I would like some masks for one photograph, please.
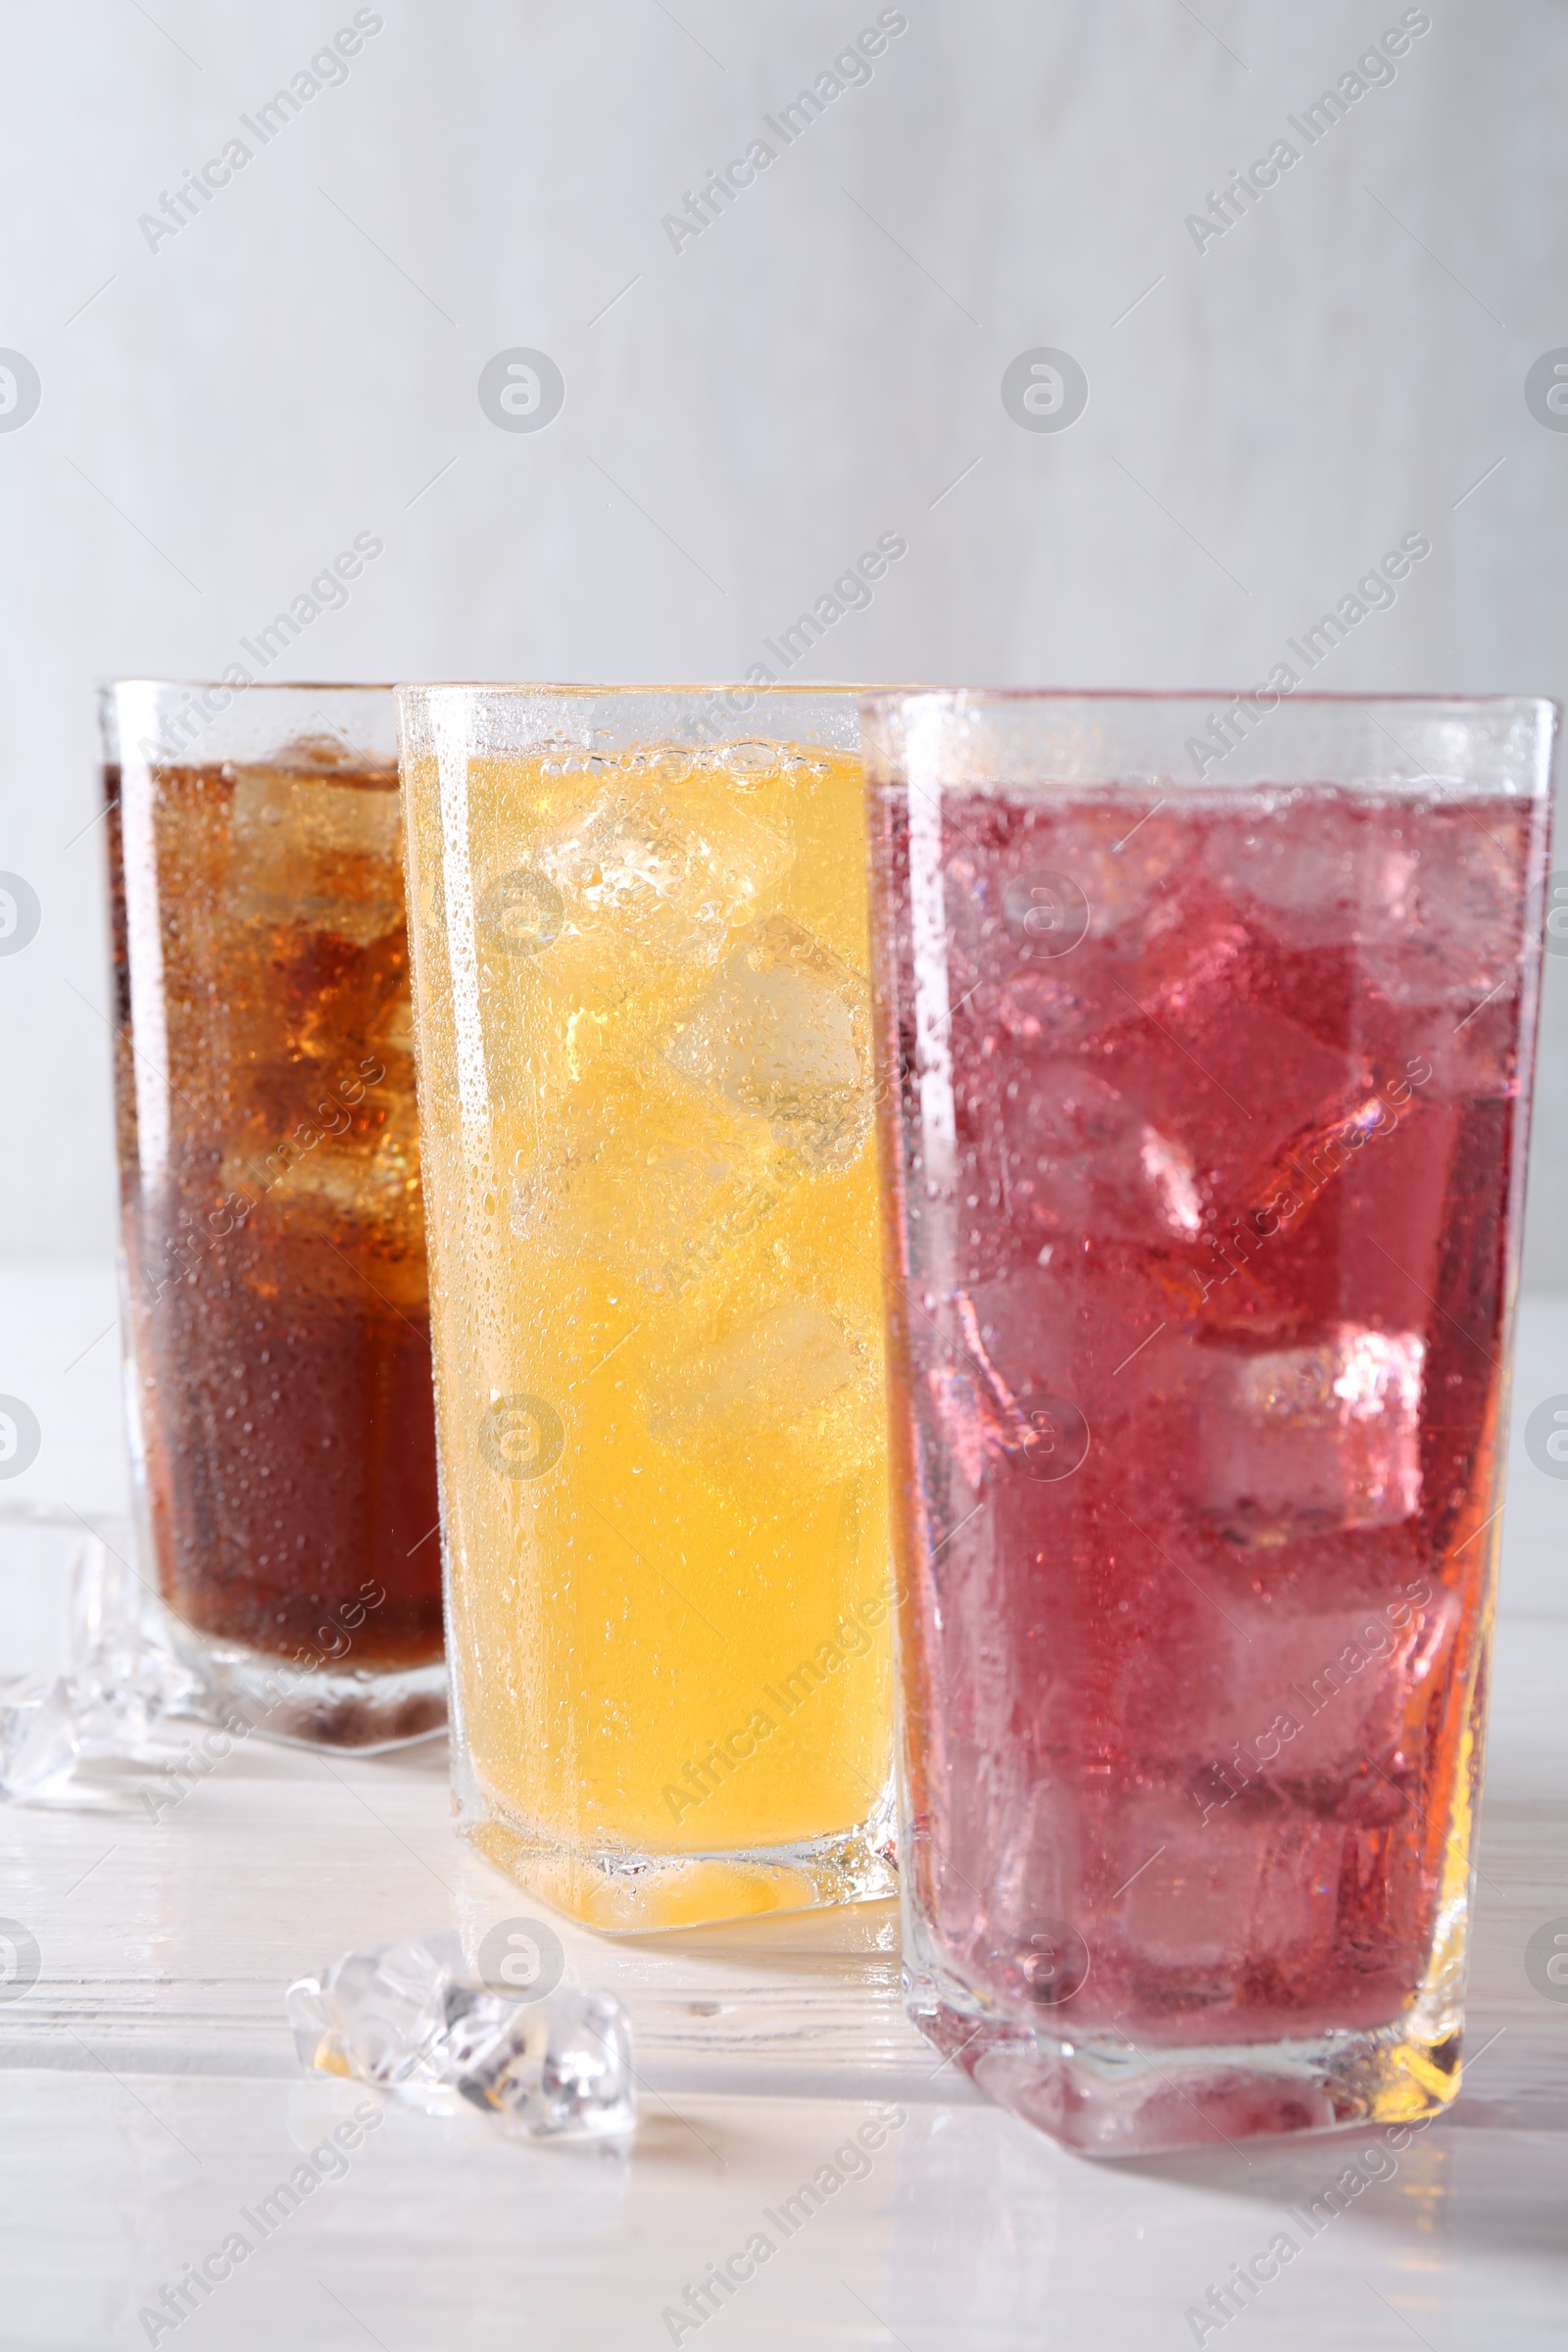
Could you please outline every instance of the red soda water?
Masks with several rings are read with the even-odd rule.
[[[910,1592],[905,1674],[913,1899],[933,1982],[966,1987],[1027,2032],[1148,2048],[1276,2044],[1423,2016],[1426,2064],[1452,2069],[1458,1986],[1446,1955],[1463,1912],[1489,1616],[1501,1375],[1534,1001],[1522,979],[1528,891],[1545,853],[1539,805],[1321,787],[1186,794],[1179,806],[1146,791],[948,793],[911,843],[907,795],[880,797],[884,1017],[901,1059],[902,1099],[884,1106],[894,1282],[893,1420]],[[975,1999],[938,2031],[956,2045],[973,2028]]]

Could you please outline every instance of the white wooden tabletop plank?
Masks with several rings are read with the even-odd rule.
[[[1289,2218],[1336,2177],[1349,2150],[1342,2137],[1250,2145],[1245,2165],[1233,2154],[1088,2164],[988,2107],[894,2106],[885,2142],[864,2168],[844,2153],[873,2109],[866,2101],[694,2095],[646,2121],[631,2159],[497,2146],[481,2119],[439,2122],[393,2110],[347,2165],[263,2238],[250,2216],[354,2104],[350,2085],[16,2074],[0,2078],[0,2243],[7,2352],[117,2352],[151,2340],[137,2313],[238,2229],[250,2251],[176,2332],[179,2342],[266,2352],[296,2343],[322,2352],[373,2343],[388,2352],[487,2352],[490,2346],[605,2352],[674,2341],[736,2346],[904,2345],[907,2352],[1040,2352],[1043,2346],[1152,2349],[1196,2340],[1187,2313],[1240,2262],[1294,2226],[1298,2254],[1234,2329],[1234,2340],[1380,2352],[1418,2337],[1436,2352],[1529,2352],[1559,2345],[1568,2134],[1435,2130],[1312,2240]],[[666,2318],[710,2266],[741,2253],[760,2231],[771,2249],[701,2328],[674,2334]],[[837,2154],[843,2184],[815,2210],[786,2202]]]

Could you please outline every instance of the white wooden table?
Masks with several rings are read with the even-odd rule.
[[[1111,2165],[1074,2158],[980,2101],[902,2018],[896,1915],[886,1906],[619,1943],[557,1923],[575,1973],[615,1988],[634,2021],[643,2118],[632,2156],[503,2144],[480,2117],[447,2123],[397,2110],[264,2238],[249,2219],[364,2094],[298,2070],[280,2003],[289,1977],[347,1948],[452,1923],[467,1936],[537,1909],[451,1835],[440,1743],[386,1759],[323,1759],[250,1740],[156,1822],[139,1798],[145,1767],[100,1767],[50,1807],[0,1807],[0,1912],[26,1924],[41,1948],[37,1983],[0,2008],[0,2343],[6,2352],[109,2352],[143,2345],[453,2352],[511,2347],[903,2345],[910,2352],[1179,2347],[1200,2340],[1189,2312],[1326,2183],[1360,2142],[1314,2139]],[[1529,1936],[1568,1904],[1568,1492],[1520,1456],[1514,1467],[1494,1691],[1465,2087],[1457,2106],[1207,2343],[1521,2352],[1568,2339],[1568,2007],[1533,1987],[1523,1962]],[[86,1506],[117,1501],[113,1380],[57,1371],[112,1313],[99,1269],[0,1276],[5,1348],[0,1390],[36,1396],[46,1429],[70,1419],[69,1457]],[[1568,1386],[1568,1306],[1530,1309],[1517,1381],[1518,1411]],[[874,2113],[896,2119],[873,2156],[842,2155],[843,2185],[786,2236],[779,2209]],[[138,2317],[238,2231],[253,2247],[175,2327]],[[761,2232],[773,2251],[694,2325],[685,2292]],[[47,1494],[48,1445],[21,1493]]]

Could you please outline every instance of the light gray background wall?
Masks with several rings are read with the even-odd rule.
[[[137,222],[354,18],[349,0],[249,5],[76,0],[69,11],[11,4],[0,19],[0,338],[39,370],[38,413],[0,439],[0,867],[26,875],[43,904],[38,937],[0,965],[0,1250],[88,1255],[112,1247],[112,1184],[92,679],[110,673],[214,674],[361,530],[386,552],[268,675],[688,678],[736,674],[882,530],[902,531],[910,552],[818,648],[815,675],[1152,685],[1248,684],[1404,531],[1428,532],[1434,554],[1313,681],[1343,688],[1563,691],[1568,437],[1535,421],[1522,395],[1530,363],[1568,340],[1568,14],[1556,0],[1431,1],[1431,29],[1245,220],[1200,254],[1183,222],[1234,167],[1250,163],[1402,13],[1398,5],[1201,0],[906,0],[907,30],[714,224],[674,252],[660,220],[878,16],[870,0],[379,1],[383,29],[180,232],[150,247]],[[1568,1284],[1568,964],[1552,961],[1530,1248],[1533,1280]],[[1038,345],[1066,348],[1088,372],[1089,409],[1066,433],[1022,431],[999,398],[1005,364]],[[509,346],[543,348],[564,372],[565,408],[543,432],[499,431],[475,397],[483,364]]]

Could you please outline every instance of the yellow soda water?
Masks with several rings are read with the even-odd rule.
[[[405,756],[432,1295],[462,1808],[470,1836],[521,1883],[599,1927],[634,1929],[889,1892],[890,1685],[884,1415],[859,761],[844,750],[765,741],[593,754],[567,744],[515,756],[420,749],[405,704]]]

